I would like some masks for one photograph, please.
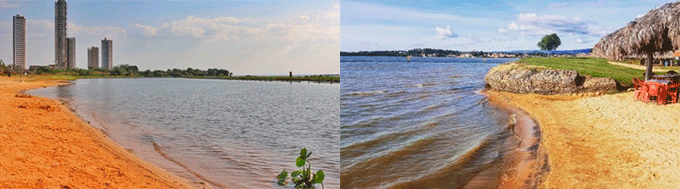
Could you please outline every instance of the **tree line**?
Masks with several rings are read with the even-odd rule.
[[[227,70],[223,69],[212,68],[205,70],[191,68],[183,69],[177,69],[177,68],[165,70],[150,70],[140,71],[136,65],[123,64],[114,67],[110,70],[102,69],[82,69],[78,68],[72,69],[54,69],[47,67],[41,67],[28,71],[37,74],[54,74],[58,73],[71,74],[81,76],[114,76],[137,77],[230,77],[233,73]]]
[[[436,49],[428,48],[417,48],[405,51],[403,50],[383,51],[369,51],[347,52],[341,52],[340,56],[410,56],[419,56],[422,54],[437,54],[437,56],[458,55],[462,53],[461,51],[453,50]]]

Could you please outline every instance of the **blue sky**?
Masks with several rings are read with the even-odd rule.
[[[622,27],[637,17],[645,14],[652,9],[668,2],[651,0],[615,1],[505,1],[499,0],[455,1],[430,0],[420,1],[409,1],[399,0],[395,1],[379,0],[366,1],[356,0],[343,0],[341,19],[341,51],[381,50],[406,50],[416,48],[436,48],[469,51],[526,50],[540,49],[536,45],[545,34],[557,33],[563,43],[557,50],[565,50],[591,48],[605,35]]]
[[[269,75],[284,75],[291,71],[302,74],[339,73],[340,15],[340,0],[309,0],[287,1],[266,0],[248,1],[241,0],[237,1],[98,1],[67,0],[68,6],[68,37],[76,37],[77,57],[77,67],[86,69],[87,59],[87,48],[93,46],[101,47],[101,40],[105,37],[113,40],[113,65],[126,64],[136,65],[141,69],[197,68],[201,69],[214,68],[228,69],[238,75],[252,74]],[[42,65],[53,64],[54,57],[54,1],[22,1],[0,0],[0,58],[6,63],[12,63],[12,15],[21,14],[27,18],[27,65]]]

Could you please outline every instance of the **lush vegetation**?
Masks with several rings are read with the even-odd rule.
[[[624,86],[630,86],[632,78],[642,78],[644,70],[635,69],[611,64],[605,59],[597,58],[551,58],[536,57],[532,58],[526,58],[516,61],[530,65],[543,66],[554,69],[573,70],[577,71],[581,74],[597,77],[605,77],[614,79]],[[664,73],[656,73],[659,74],[666,74]]]
[[[295,186],[295,188],[305,189],[309,189],[314,188],[316,184],[321,184],[323,189],[323,182],[325,175],[322,170],[318,170],[316,173],[312,174],[311,168],[311,164],[308,160],[312,153],[311,150],[308,154],[306,148],[302,148],[300,152],[300,156],[296,160],[296,165],[299,170],[294,171],[290,173],[291,180]],[[278,184],[284,187],[287,183],[288,173],[285,169],[277,176]],[[309,165],[305,168],[305,164]]]
[[[561,45],[561,41],[559,37],[558,37],[556,33],[553,33],[549,35],[545,35],[542,39],[537,45],[541,50],[547,50],[549,51],[557,49],[557,47]]]
[[[110,70],[98,69],[89,70],[76,68],[77,69],[53,69],[46,67],[40,67],[36,69],[27,71],[30,75],[30,78],[41,79],[64,80],[68,80],[88,78],[119,78],[142,77],[169,77],[190,78],[213,79],[242,80],[277,81],[293,81],[300,82],[304,81],[315,82],[324,82],[339,83],[340,79],[339,75],[319,75],[297,76],[292,77],[286,76],[231,76],[234,74],[228,70],[212,68],[205,70],[189,68],[185,69],[180,69],[156,70],[152,71],[150,70],[140,71],[137,66],[124,64],[125,65],[119,65]],[[0,71],[3,75],[14,74],[17,72],[12,70],[3,65],[0,65]]]

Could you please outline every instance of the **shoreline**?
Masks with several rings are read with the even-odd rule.
[[[545,180],[550,170],[549,158],[547,150],[543,146],[542,133],[540,125],[535,119],[524,110],[503,99],[490,89],[486,89],[479,93],[487,97],[489,104],[507,113],[510,118],[510,122],[505,126],[511,131],[517,146],[504,150],[501,160],[504,165],[499,183],[498,188],[538,188]],[[465,188],[476,188],[485,182],[485,180],[481,180],[474,182],[470,182]]]
[[[78,188],[99,188],[103,187],[124,188],[193,188],[197,187],[187,181],[168,172],[152,164],[129,152],[99,130],[88,124],[75,114],[65,105],[57,100],[22,94],[24,91],[42,87],[49,87],[68,84],[70,82],[58,80],[40,80],[21,83],[18,78],[1,78],[0,83],[0,107],[0,118],[5,121],[0,122],[0,137],[5,143],[0,145],[0,149],[4,149],[5,156],[0,157],[0,166],[5,171],[0,171],[0,177],[4,178],[0,186],[11,188],[73,187]]]
[[[437,172],[415,180],[390,186],[390,188],[446,188],[485,189],[508,188],[518,189],[531,188],[538,188],[545,180],[550,168],[547,152],[542,143],[542,133],[538,122],[525,111],[496,96],[492,91],[484,89],[477,94],[486,97],[489,105],[508,115],[508,123],[499,127],[497,132],[485,137],[482,142],[462,156],[456,159],[455,163]],[[481,156],[491,153],[498,153],[492,161],[484,163],[484,165],[463,170],[467,166],[478,163]],[[449,180],[444,182],[441,180]]]
[[[250,81],[273,82],[290,82],[303,83],[301,82],[324,84],[340,84],[340,76],[329,76],[321,78],[317,77],[293,76],[292,78],[287,76],[244,76],[222,77],[201,77],[197,76],[187,77],[155,77],[133,76],[82,76],[74,75],[52,74],[36,74],[25,77],[26,81],[48,80],[63,81],[67,80],[86,79],[119,79],[142,78],[163,78],[198,79],[226,80],[233,81]],[[24,77],[20,75],[16,75],[11,77],[17,79]]]

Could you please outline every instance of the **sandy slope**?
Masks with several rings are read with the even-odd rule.
[[[677,188],[680,184],[680,104],[673,104],[662,106],[633,101],[632,92],[594,97],[580,97],[565,95],[546,96],[542,95],[526,95],[489,91],[490,94],[505,100],[524,109],[538,121],[543,131],[543,145],[548,151],[551,170],[543,187],[548,188]]]
[[[102,132],[86,124],[59,102],[54,100],[37,97],[30,97],[18,95],[21,90],[57,85],[57,83],[42,81],[20,83],[17,78],[11,79],[4,76],[0,78],[0,150],[0,188],[66,188],[65,186],[72,188],[192,188],[185,181],[141,160],[104,136]]]

